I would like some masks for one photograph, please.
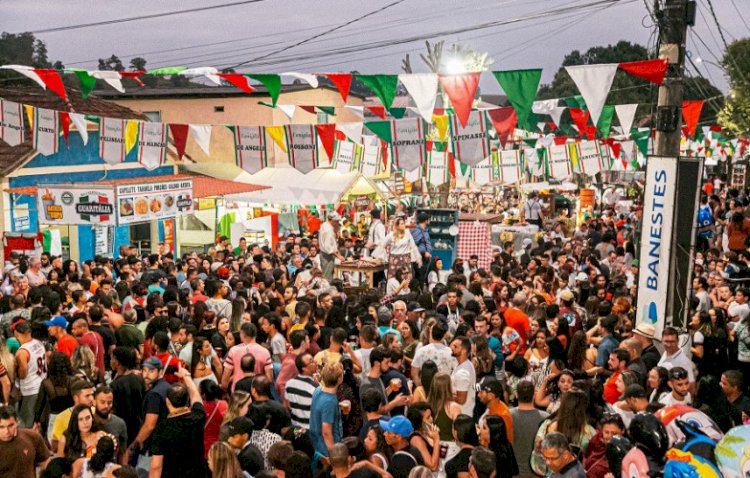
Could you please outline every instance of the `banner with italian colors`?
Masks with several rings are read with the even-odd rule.
[[[474,110],[470,113],[465,127],[461,126],[458,118],[454,115],[450,117],[450,128],[453,152],[455,158],[462,163],[473,166],[484,160],[491,154],[490,147],[490,140],[487,128],[485,114],[484,112]]]
[[[238,126],[233,127],[234,136],[236,165],[251,174],[253,174],[267,167],[267,152],[264,128],[261,126]]]
[[[126,156],[125,147],[125,138],[126,120],[102,117],[100,120],[99,135],[99,156],[106,162],[110,164],[118,164],[123,162]]]
[[[24,141],[23,108],[21,104],[5,100],[0,100],[0,139],[11,146],[16,146],[20,144]]]
[[[60,125],[58,111],[40,108],[34,108],[33,147],[41,154],[47,156],[57,153],[59,149],[59,145]]]
[[[425,134],[425,121],[421,118],[410,118],[392,121],[392,127],[391,144],[395,165],[407,171],[413,171],[423,165],[427,156]]]
[[[296,169],[304,174],[308,173],[317,167],[318,160],[317,155],[317,134],[314,124],[291,124],[284,127],[289,164]]]
[[[553,145],[548,148],[547,153],[549,169],[549,177],[560,179],[568,177],[572,174],[571,160],[568,153],[568,149],[566,145]]]
[[[140,122],[138,133],[138,162],[150,171],[162,166],[166,162],[167,148],[167,128],[166,124],[157,122]]]
[[[496,152],[498,159],[498,180],[503,184],[507,184],[518,183],[522,177],[522,167],[520,151],[518,150],[501,150]]]

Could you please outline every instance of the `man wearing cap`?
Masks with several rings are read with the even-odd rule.
[[[632,384],[627,386],[623,394],[623,399],[632,413],[619,413],[622,411],[618,408],[615,409],[623,419],[627,428],[632,420],[633,414],[647,411],[649,403],[645,389],[639,384]]]
[[[642,352],[640,356],[647,370],[650,370],[657,365],[661,357],[660,353],[653,343],[655,329],[653,325],[641,321],[634,329],[632,338],[633,338],[639,341],[642,347]]]
[[[420,452],[410,444],[410,437],[414,430],[412,424],[406,417],[400,415],[392,417],[388,420],[380,420],[380,427],[384,432],[386,443],[391,447],[394,452],[388,465],[387,472],[391,474],[394,478],[408,478],[410,471],[415,467],[423,464]]]
[[[479,423],[483,423],[488,415],[495,415],[500,417],[505,422],[508,441],[513,444],[513,419],[510,411],[502,399],[504,395],[502,385],[494,376],[485,376],[477,385],[478,394],[477,396],[482,403],[486,405],[487,408],[485,412],[480,418]]]
[[[68,334],[66,329],[68,325],[67,320],[62,316],[55,316],[50,320],[43,322],[48,328],[48,335],[56,340],[56,351],[64,353],[70,359],[75,349],[79,344],[79,343],[72,335]]]
[[[143,423],[137,435],[128,450],[129,454],[141,451],[141,455],[145,458],[144,462],[150,463],[151,452],[150,448],[151,444],[150,439],[159,422],[165,419],[168,413],[166,402],[167,393],[170,387],[169,383],[164,380],[162,376],[163,364],[157,357],[150,357],[143,362],[142,371],[142,375],[145,383],[148,390],[144,398],[143,406],[144,418]]]
[[[338,244],[337,231],[341,218],[337,212],[332,211],[327,214],[327,221],[321,225],[318,238],[321,258],[321,267],[324,277],[329,281],[333,279],[334,266],[336,258],[344,259],[338,249]]]
[[[560,295],[560,303],[561,307],[559,313],[560,317],[565,318],[568,324],[571,336],[576,332],[583,329],[580,316],[574,308],[575,296],[573,292],[566,288]]]
[[[250,437],[253,433],[254,427],[252,420],[244,416],[240,416],[223,425],[220,431],[220,440],[229,445],[236,454],[242,470],[248,473],[252,476],[256,476],[258,472],[264,469],[264,458],[258,447],[250,442]]]

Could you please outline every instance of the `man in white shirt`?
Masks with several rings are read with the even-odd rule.
[[[385,227],[381,220],[381,211],[378,209],[373,209],[370,213],[372,219],[371,222],[368,234],[368,238],[365,247],[368,257],[383,257],[383,248],[385,243],[386,231]],[[384,271],[374,273],[373,281],[376,286],[386,278]]]
[[[732,321],[737,322],[747,318],[750,313],[750,306],[748,303],[747,289],[740,288],[736,291],[734,299],[730,301],[727,311],[729,316]]]
[[[442,342],[447,332],[446,326],[442,323],[438,321],[432,328],[430,332],[430,343],[418,349],[415,354],[411,368],[412,378],[416,384],[420,384],[419,377],[420,370],[425,362],[429,360],[433,361],[437,366],[438,370],[451,373],[457,364],[450,348]]]
[[[476,375],[474,367],[469,357],[471,350],[471,340],[467,337],[455,337],[450,345],[453,355],[458,364],[454,369],[451,376],[452,385],[454,393],[454,399],[461,407],[463,414],[473,416],[475,401],[475,397]]]
[[[687,370],[681,367],[673,367],[669,372],[668,379],[669,377],[668,384],[672,391],[663,393],[657,401],[665,406],[678,404],[685,405],[691,405],[692,399],[689,389],[689,382]]]
[[[336,257],[343,261],[343,257],[338,250],[337,229],[341,220],[340,215],[334,211],[330,211],[327,216],[328,220],[321,225],[318,238],[321,260],[321,269],[325,278],[330,282],[333,278],[334,267]]]
[[[657,365],[667,369],[680,368],[686,371],[688,377],[689,389],[695,392],[695,380],[693,372],[693,362],[688,358],[680,347],[679,342],[679,333],[674,327],[667,327],[663,330],[661,342],[665,350],[660,359]]]

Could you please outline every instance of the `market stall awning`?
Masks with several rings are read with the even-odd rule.
[[[260,191],[269,189],[271,187],[266,185],[242,183],[195,174],[180,174],[176,175],[167,175],[133,178],[123,178],[121,179],[100,181],[90,184],[99,186],[110,185],[114,186],[126,184],[139,184],[189,179],[193,179],[193,190],[195,198],[218,197],[222,197],[230,195],[256,193]],[[5,189],[6,193],[14,194],[35,196],[38,188],[32,185],[27,187],[9,188]]]

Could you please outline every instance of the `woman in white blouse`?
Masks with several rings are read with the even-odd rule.
[[[388,272],[389,276],[393,276],[397,270],[411,269],[411,262],[417,262],[421,267],[421,257],[410,232],[406,230],[405,218],[399,217],[394,220],[393,229],[386,237],[383,246],[384,250],[381,254],[388,250]]]

